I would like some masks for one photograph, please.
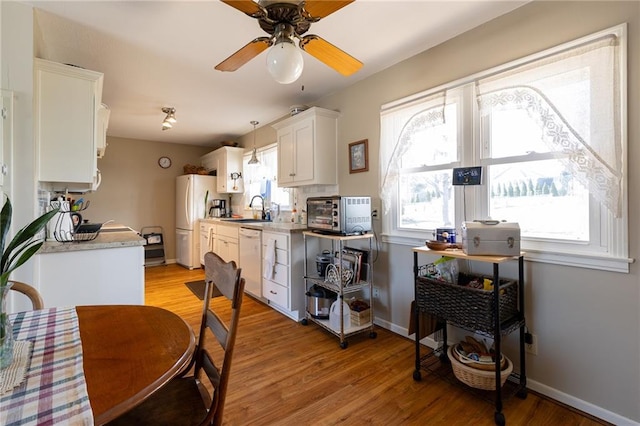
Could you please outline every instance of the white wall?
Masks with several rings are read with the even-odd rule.
[[[1,60],[2,72],[1,83],[2,89],[14,91],[13,145],[9,147],[5,146],[5,160],[9,167],[9,175],[5,177],[4,192],[11,197],[14,213],[12,218],[14,231],[21,228],[36,217],[37,207],[37,192],[35,178],[35,146],[33,132],[33,17],[32,8],[21,3],[0,1],[2,23],[1,28]],[[33,282],[32,259],[27,264],[15,271],[13,277],[21,281]]]
[[[629,22],[628,68],[629,92],[629,165],[640,161],[640,123],[636,118],[640,113],[639,75],[640,71],[640,2],[536,1],[362,81],[341,92],[323,98],[314,105],[340,111],[339,134],[339,173],[340,191],[344,194],[365,192],[377,198],[379,133],[379,111],[382,104],[404,97],[623,22]],[[614,273],[526,262],[526,314],[528,328],[538,336],[539,355],[527,357],[527,369],[530,387],[616,424],[640,423],[640,280],[637,262],[631,265],[629,274]],[[412,252],[408,246],[383,244],[375,270],[376,286],[380,288],[381,296],[377,302],[375,315],[383,325],[405,334],[409,319],[409,303],[413,299]],[[640,226],[636,219],[640,213],[640,176],[635,167],[630,167],[629,181],[630,257],[637,258]],[[370,172],[349,175],[347,144],[365,138],[369,140]],[[517,334],[508,336],[505,350],[511,359],[518,360],[516,349]],[[518,276],[513,266],[511,271],[500,268],[514,278]]]

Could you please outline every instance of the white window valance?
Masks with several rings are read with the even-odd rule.
[[[390,143],[381,142],[380,147],[380,164],[379,177],[380,187],[379,191],[385,213],[389,211],[391,203],[391,197],[398,180],[401,164],[401,158],[409,149],[414,134],[425,129],[444,123],[445,119],[444,110],[446,102],[446,91],[442,91],[423,98],[393,106],[383,107],[381,114],[381,141],[394,141]]]
[[[622,206],[622,158],[623,147],[621,131],[621,96],[620,92],[618,40],[615,35],[607,35],[546,57],[538,59],[476,81],[478,106],[482,115],[490,115],[493,110],[522,109],[541,127],[544,142],[596,199],[607,207],[616,217],[620,217]]]

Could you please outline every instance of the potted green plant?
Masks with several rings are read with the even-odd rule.
[[[6,306],[6,299],[10,288],[9,277],[12,272],[31,258],[40,248],[45,241],[37,237],[51,218],[57,213],[58,209],[52,210],[42,215],[18,231],[10,241],[8,241],[11,224],[12,206],[9,198],[7,196],[0,214],[0,251],[1,255],[0,262],[0,369],[8,367],[12,363],[13,351],[13,333]]]

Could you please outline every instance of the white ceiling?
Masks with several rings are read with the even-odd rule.
[[[327,94],[338,91],[386,68],[520,6],[527,1],[496,1],[358,0],[312,25],[309,34],[317,34],[363,62],[361,70],[349,77],[344,77],[304,52],[305,67],[301,79],[289,85],[281,85],[272,80],[266,69],[264,52],[233,73],[215,71],[213,67],[254,38],[267,35],[259,27],[256,20],[219,1],[27,1],[36,7],[35,56],[57,62],[72,64],[104,73],[103,101],[111,108],[108,136],[208,146],[249,133],[252,129],[251,120],[260,121],[260,127],[288,114],[291,105],[310,104]],[[178,121],[171,130],[161,131],[162,106],[175,106]]]

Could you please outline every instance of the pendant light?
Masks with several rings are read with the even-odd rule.
[[[256,150],[256,127],[259,123],[260,122],[254,120],[249,123],[254,126],[253,127],[253,150],[251,158],[248,163],[250,165],[259,164],[259,160],[257,159]]]

